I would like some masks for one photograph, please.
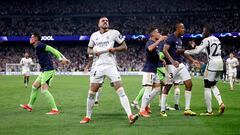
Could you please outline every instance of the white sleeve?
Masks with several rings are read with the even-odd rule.
[[[30,57],[30,64],[33,65],[34,64],[32,59]]]
[[[20,63],[22,66],[23,62],[23,58],[22,57]]]
[[[203,52],[208,45],[208,42],[205,40],[203,40],[201,44],[198,46],[196,46],[196,48],[192,50],[187,50],[183,53],[191,55],[198,54],[201,52]]]
[[[237,58],[236,59],[236,66],[240,65],[239,64],[239,62]]]
[[[114,35],[114,40],[119,44],[124,43],[122,42],[126,39],[125,38],[119,31],[115,30]]]
[[[93,40],[93,34],[92,34],[89,41],[88,47],[92,47],[90,48],[94,47],[95,44]]]

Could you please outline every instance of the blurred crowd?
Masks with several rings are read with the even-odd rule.
[[[126,52],[121,52],[117,54],[117,61],[118,69],[121,71],[141,71],[143,67],[145,60],[145,49],[144,45],[146,41],[137,41],[133,42],[127,42],[128,46],[128,51]],[[72,46],[65,45],[55,46],[53,45],[57,43],[50,43],[50,45],[52,45],[61,52],[62,52],[65,57],[71,60],[71,64],[66,66],[61,65],[60,66],[58,61],[54,58],[54,65],[57,69],[59,71],[84,71],[85,66],[88,62],[87,47],[86,45],[70,45]],[[6,71],[6,63],[19,63],[25,52],[28,52],[32,58],[35,64],[36,63],[38,62],[35,54],[34,49],[32,46],[12,45],[4,45],[0,46],[0,71]],[[232,44],[223,44],[222,47],[223,57],[226,61],[230,52],[234,53],[236,57],[240,58],[240,47],[236,45]],[[202,64],[207,63],[207,57],[205,54],[201,54],[195,57],[195,58],[201,62]],[[186,61],[187,66],[188,64],[189,70],[193,70],[194,67]],[[202,72],[204,71],[199,71]]]
[[[189,0],[185,1],[173,0],[150,0],[146,1],[138,0],[133,0],[129,1],[125,0],[105,0],[97,3],[95,0],[75,0],[69,1],[65,0],[43,1],[31,0],[33,1],[24,2],[24,0],[12,0],[10,1],[4,1],[0,3],[0,15],[1,19],[0,24],[0,35],[30,35],[33,31],[41,33],[43,35],[89,35],[97,30],[97,21],[101,15],[105,15],[109,17],[111,28],[118,29],[124,34],[146,34],[147,30],[152,26],[158,26],[164,30],[171,31],[173,25],[177,20],[185,23],[187,33],[200,33],[202,29],[202,25],[207,22],[214,23],[217,32],[227,32],[240,31],[240,2],[235,0],[222,1],[216,0],[211,1],[207,0]]]

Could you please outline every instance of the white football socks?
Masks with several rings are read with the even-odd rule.
[[[94,99],[96,94],[97,93],[90,90],[89,91],[87,101],[87,108],[86,117],[91,118],[93,108],[94,104],[94,100],[95,101]]]
[[[152,90],[152,86],[146,86],[144,87],[145,89],[142,99],[142,103],[141,106],[140,111],[144,111],[146,107],[148,104],[150,97],[151,92]]]
[[[174,94],[175,104],[179,105],[180,95],[180,88],[178,87],[176,88],[175,89]]]
[[[190,91],[185,90],[185,110],[189,110],[190,109],[191,95],[192,92]]]
[[[123,87],[122,87],[118,88],[118,90],[116,92],[119,96],[121,104],[128,116],[128,118],[131,114],[132,116],[132,114],[129,102],[127,95],[126,95],[124,90]]]
[[[207,112],[212,112],[212,96],[211,89],[209,88],[204,88],[204,94],[205,100],[207,107]]]
[[[223,103],[220,93],[219,88],[218,90],[217,86],[213,86],[212,89],[214,95],[217,100],[219,105],[221,105],[221,103]]]

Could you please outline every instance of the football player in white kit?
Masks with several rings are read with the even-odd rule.
[[[234,90],[234,84],[236,80],[237,74],[237,66],[239,66],[239,62],[237,58],[234,57],[233,53],[231,53],[230,52],[229,57],[226,61],[226,68],[228,71],[227,70],[228,74],[228,75],[230,86],[230,90]]]
[[[183,53],[190,55],[198,54],[203,51],[207,52],[208,58],[208,62],[204,75],[204,94],[205,100],[207,107],[207,111],[199,115],[209,116],[213,115],[212,108],[212,95],[211,91],[212,91],[219,104],[219,112],[220,114],[224,113],[225,107],[225,106],[222,100],[219,90],[216,85],[217,82],[219,77],[221,76],[221,72],[223,71],[223,60],[221,56],[221,43],[218,38],[217,38],[212,34],[216,31],[213,25],[208,24],[204,26],[203,31],[203,36],[204,38],[201,44],[194,49],[192,50],[187,50]]]
[[[23,55],[25,56],[21,59],[20,64],[22,67],[22,73],[24,77],[24,83],[26,89],[27,87],[29,82],[30,70],[30,66],[33,65],[33,62],[31,58],[30,58],[28,53],[27,52]]]
[[[86,116],[80,122],[81,124],[88,123],[91,119],[92,111],[94,104],[94,100],[96,93],[98,90],[106,75],[114,85],[116,92],[119,96],[121,104],[127,114],[130,124],[132,124],[138,119],[138,115],[134,115],[132,114],[128,98],[121,83],[121,78],[119,72],[118,72],[116,63],[115,54],[117,52],[125,51],[127,50],[127,46],[125,42],[125,38],[121,35],[119,31],[113,29],[109,29],[109,22],[107,17],[101,17],[98,23],[99,31],[95,32],[91,35],[90,40],[88,46],[88,54],[91,54],[97,56],[94,67],[92,67],[93,69],[92,79],[90,79],[90,89],[88,93],[87,102]],[[114,47],[115,42],[119,44],[119,46],[118,47]]]

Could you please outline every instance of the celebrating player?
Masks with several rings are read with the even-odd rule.
[[[183,49],[181,37],[184,34],[185,30],[184,24],[180,22],[177,22],[175,26],[175,32],[169,36],[168,37],[164,46],[163,51],[164,54],[167,59],[166,62],[166,84],[163,91],[162,95],[161,110],[160,115],[165,117],[167,115],[165,111],[166,109],[166,102],[168,93],[173,83],[177,80],[181,80],[184,82],[185,86],[185,108],[184,115],[196,116],[195,115],[197,114],[195,112],[191,111],[190,106],[191,95],[192,85],[191,77],[186,67],[183,63],[183,59],[181,55],[183,54]],[[192,57],[184,55],[187,58],[192,62],[197,64],[198,62],[193,59]]]
[[[150,38],[147,42],[145,46],[146,56],[146,61],[144,65],[143,71],[143,75],[142,84],[144,87],[144,93],[142,97],[142,102],[139,114],[144,117],[150,117],[148,107],[149,102],[150,104],[151,99],[153,99],[156,94],[160,91],[160,79],[157,75],[157,68],[162,67],[164,68],[162,62],[160,62],[159,53],[158,55],[157,47],[159,46],[160,42],[166,39],[166,36],[161,36],[157,28],[151,28],[149,32]]]
[[[41,89],[41,93],[45,96],[48,102],[50,103],[52,110],[45,114],[54,115],[59,114],[60,112],[57,107],[55,103],[54,99],[52,95],[48,90],[53,78],[55,74],[55,71],[53,65],[52,58],[51,58],[49,53],[53,54],[62,64],[68,64],[71,62],[63,56],[59,51],[48,45],[41,42],[40,43],[41,37],[39,34],[35,33],[31,36],[30,40],[30,44],[32,44],[36,50],[36,54],[38,58],[41,69],[40,68],[41,73],[37,78],[33,84],[32,87],[32,91],[30,97],[29,103],[27,104],[20,105],[22,108],[27,110],[30,112],[32,111],[32,107],[34,103],[36,100],[38,94],[38,90],[39,88]]]
[[[25,56],[21,59],[20,64],[22,67],[22,73],[24,77],[24,83],[26,89],[27,87],[29,82],[30,70],[30,66],[33,65],[33,62],[31,58],[30,58],[28,53],[27,52],[23,55]]]
[[[226,61],[226,68],[228,71],[227,70],[228,74],[228,75],[230,86],[230,90],[234,90],[234,84],[236,80],[237,74],[237,66],[239,66],[239,62],[237,58],[234,57],[233,53],[230,53],[229,57]]]
[[[203,31],[203,36],[204,38],[200,46],[198,46],[193,50],[187,50],[183,53],[192,55],[194,54],[198,54],[203,51],[206,50],[206,52],[208,56],[208,64],[205,70],[204,77],[204,94],[205,100],[207,107],[207,111],[203,113],[199,114],[202,115],[208,116],[213,115],[212,108],[212,96],[211,89],[213,93],[218,102],[219,106],[219,113],[221,114],[224,112],[225,108],[224,104],[221,97],[219,90],[216,85],[218,79],[221,75],[221,73],[223,70],[223,61],[221,55],[221,44],[218,38],[213,35],[213,34],[215,31],[215,29],[213,25],[208,24],[204,26]]]
[[[125,51],[127,50],[127,46],[124,40],[124,38],[120,33],[119,31],[111,29],[109,29],[109,22],[107,17],[101,17],[99,20],[98,26],[100,29],[99,31],[95,32],[91,35],[90,40],[88,46],[88,54],[90,55],[94,55],[96,56],[96,60],[93,68],[93,72],[90,86],[90,89],[88,93],[87,101],[86,116],[80,122],[81,124],[88,123],[91,119],[92,111],[94,104],[94,100],[96,93],[98,90],[105,77],[106,75],[114,85],[114,87],[120,99],[121,104],[127,114],[130,124],[132,124],[138,119],[138,115],[134,115],[132,114],[128,98],[121,83],[121,78],[119,72],[118,72],[116,63],[115,54],[117,52]],[[119,44],[121,46],[115,47],[114,47],[115,42]]]

